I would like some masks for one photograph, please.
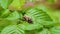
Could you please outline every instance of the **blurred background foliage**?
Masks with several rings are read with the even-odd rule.
[[[60,34],[60,0],[0,0],[0,34]]]

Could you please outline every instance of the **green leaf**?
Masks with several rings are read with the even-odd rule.
[[[1,16],[0,17],[5,17],[9,15],[9,13],[12,13],[8,10],[10,9],[6,9],[2,11],[1,12]]]
[[[38,4],[40,5],[36,5],[34,8],[45,11],[47,11],[47,7],[42,4]]]
[[[0,31],[7,26],[17,24],[17,20],[12,21],[1,18],[0,19]]]
[[[22,13],[19,12],[20,19],[23,19],[23,17]]]
[[[20,18],[19,13],[16,11],[12,12],[6,19],[11,20],[15,20]]]
[[[0,1],[2,8],[7,9],[9,5],[13,0],[0,0]]]
[[[44,29],[37,34],[50,34],[50,32],[46,29]]]
[[[17,25],[11,25],[9,26],[8,26],[2,30],[1,34],[24,34],[24,31],[23,30],[18,28]]]
[[[28,30],[32,30],[39,29],[43,27],[41,24],[20,24],[18,27],[22,28],[20,29]]]
[[[5,27],[9,25],[8,21],[4,20],[1,20],[0,18],[0,31]]]
[[[24,5],[25,1],[26,0],[13,0],[13,3],[12,1],[11,6],[15,8],[15,9],[19,9],[20,8]]]
[[[9,13],[9,10],[7,9],[2,12],[3,15]]]
[[[26,25],[26,30],[32,30],[39,29],[43,27],[41,24],[29,24],[31,25]]]
[[[52,34],[60,34],[60,26],[56,26],[50,29],[51,33]]]
[[[32,23],[39,23],[43,25],[49,25],[54,24],[54,23],[50,16],[44,11],[40,9],[41,10],[32,8],[28,10],[27,9],[26,15],[30,18],[32,18],[30,19],[34,22]]]

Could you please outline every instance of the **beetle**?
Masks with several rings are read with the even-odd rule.
[[[32,20],[29,16],[25,15],[23,16],[25,17],[23,17],[25,21],[29,22],[27,23],[32,23]]]

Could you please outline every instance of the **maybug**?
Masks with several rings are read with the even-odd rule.
[[[25,21],[29,22],[27,23],[32,23],[32,20],[29,16],[25,15],[23,16],[25,17],[23,17]]]

